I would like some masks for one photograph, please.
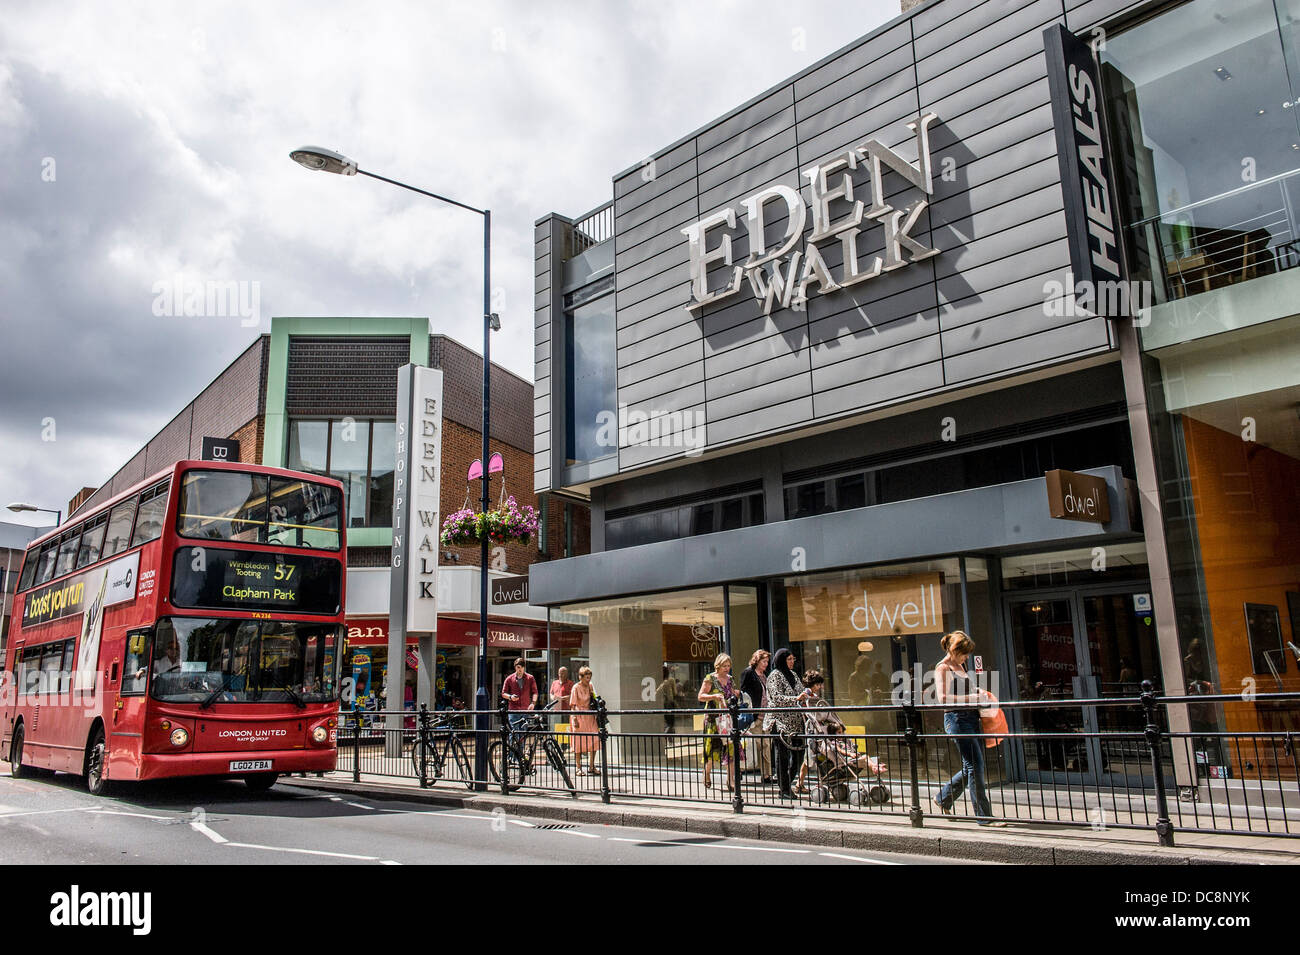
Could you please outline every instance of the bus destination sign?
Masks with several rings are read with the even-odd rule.
[[[179,548],[175,554],[171,588],[171,602],[178,607],[207,608],[252,611],[274,611],[288,613],[335,614],[339,610],[342,572],[340,561],[332,558],[193,546]]]

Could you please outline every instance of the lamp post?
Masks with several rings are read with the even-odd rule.
[[[12,503],[7,505],[7,509],[13,512],[35,512],[56,513],[56,527],[62,523],[61,516],[61,509],[48,509],[25,503]]]
[[[483,220],[483,308],[482,459],[485,463],[481,483],[481,505],[484,513],[489,509],[489,477],[486,465],[490,454],[489,437],[490,383],[490,332],[500,328],[499,317],[491,312],[491,262],[490,258],[491,218],[490,210],[476,208],[446,197],[359,168],[356,162],[336,152],[313,146],[304,146],[290,153],[291,159],[308,169],[349,176],[363,175],[480,215]],[[488,702],[486,656],[487,649],[489,576],[488,571],[488,540],[485,535],[480,542],[480,622],[475,703],[476,717],[475,780],[487,781]]]

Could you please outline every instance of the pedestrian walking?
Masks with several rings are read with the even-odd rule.
[[[740,683],[742,693],[747,694],[752,707],[762,710],[769,706],[765,682],[770,659],[768,651],[760,649],[752,655],[748,666],[742,673]],[[772,748],[770,739],[763,730],[763,717],[752,721],[745,731],[752,741],[752,748],[756,753],[761,782],[765,784],[772,782]]]
[[[782,798],[795,799],[793,789],[802,748],[793,746],[802,733],[804,719],[800,706],[810,695],[793,672],[798,660],[789,648],[782,648],[773,656],[771,672],[767,676],[766,687],[770,706],[775,708],[765,719],[765,731],[778,733],[774,743],[774,752],[779,790]]]
[[[594,762],[599,745],[597,721],[593,711],[592,702],[595,692],[591,682],[592,670],[586,665],[578,670],[579,682],[573,685],[569,700],[571,750],[574,754],[577,776],[600,774]],[[588,770],[584,772],[582,762],[582,753],[588,754]]]
[[[947,782],[933,800],[944,814],[951,815],[954,803],[964,791],[968,792],[976,818],[981,826],[1004,827],[1006,823],[992,819],[992,809],[987,792],[985,773],[984,740],[980,737],[981,729],[979,706],[990,701],[992,696],[976,686],[966,668],[966,660],[975,648],[974,642],[964,631],[954,631],[943,637],[941,643],[946,655],[936,667],[935,682],[937,701],[944,706],[944,728],[947,735],[959,737],[954,740],[962,759],[962,769]]]
[[[711,785],[711,770],[713,762],[722,761],[727,769],[727,788],[731,791],[738,782],[737,769],[740,760],[730,737],[732,730],[730,712],[706,716],[704,729],[705,737],[702,774],[704,788],[709,789]],[[704,703],[707,709],[718,709],[727,710],[729,701],[738,698],[739,692],[731,675],[732,661],[728,654],[721,653],[715,658],[714,669],[703,680],[697,699]]]

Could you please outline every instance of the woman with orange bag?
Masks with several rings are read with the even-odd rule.
[[[979,706],[988,704],[992,696],[976,686],[965,666],[967,659],[976,647],[972,639],[962,631],[955,631],[944,636],[941,643],[946,655],[936,668],[935,683],[938,702],[945,705],[944,728],[947,734],[958,737],[954,740],[962,757],[963,767],[940,790],[934,801],[944,814],[951,816],[954,802],[968,789],[973,809],[980,826],[1005,827],[1005,822],[992,820],[992,809],[986,789],[984,749]]]

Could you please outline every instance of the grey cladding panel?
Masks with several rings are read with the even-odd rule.
[[[914,323],[920,327],[929,326],[929,333],[897,344],[879,344],[873,349],[854,357],[814,367],[812,376],[818,394],[840,387],[898,373],[907,369],[940,361],[943,356],[936,321],[932,315],[923,322]],[[911,323],[900,322],[894,324],[906,326]]]
[[[887,404],[909,396],[922,394],[941,388],[945,384],[943,363],[937,361],[929,364],[914,366],[893,374],[869,379],[827,391],[818,391],[815,400],[817,418],[841,414],[853,410]]]
[[[710,443],[719,445],[806,425],[819,418],[875,408],[970,381],[1109,347],[1105,326],[1045,316],[1043,282],[1062,273],[1069,263],[1041,32],[1061,15],[1060,0],[941,0],[697,133],[661,156],[648,183],[637,167],[615,183],[619,400],[708,411]],[[906,125],[919,111],[934,109],[940,120],[929,129],[934,173],[932,203],[910,234],[940,250],[939,255],[828,295],[813,295],[806,311],[778,308],[765,317],[746,282],[737,295],[693,313],[685,227],[726,206],[739,210],[739,200],[777,182],[809,194],[799,172],[869,138],[877,138],[910,162],[916,158],[916,138]],[[901,176],[890,171],[885,178],[885,200],[902,209],[924,197]],[[625,469],[679,455],[672,448],[623,448],[618,463]],[[882,252],[884,228],[868,221],[857,239],[863,266]],[[834,277],[841,273],[841,245],[832,239],[819,248]],[[731,234],[734,262],[748,254],[748,236],[741,221]],[[769,248],[785,227],[776,202],[767,208]],[[719,289],[730,271],[717,263],[709,269],[709,288]],[[863,167],[853,179],[859,198],[871,188]]]
[[[806,397],[778,406],[769,407],[739,415],[719,422],[709,422],[708,433],[710,447],[746,437],[794,425],[812,419],[812,400]]]
[[[913,21],[914,43],[917,60],[921,61],[960,41],[963,37],[981,30],[1011,14],[1024,5],[1023,0],[983,0],[975,4],[942,2],[916,16]]]
[[[791,351],[783,347],[775,347],[768,353],[756,351],[748,356],[742,364],[729,364],[722,359],[730,359],[736,352],[727,352],[715,358],[706,359],[707,393],[710,398],[718,398],[783,378],[796,376],[809,371],[809,360],[806,351]],[[801,393],[808,393],[808,380],[804,378]],[[755,347],[767,344],[758,341]]]
[[[796,98],[802,99],[860,68],[887,55],[899,47],[910,47],[911,31],[909,24],[903,23],[847,51],[841,56],[795,81],[794,86]]]
[[[695,141],[689,140],[664,153],[645,159],[652,160],[654,177],[663,176],[679,165],[695,158]],[[647,186],[649,165],[643,160],[637,168],[631,171],[625,176],[614,181],[614,197],[616,202],[629,197],[637,190]],[[637,200],[632,200],[632,204],[636,204]]]
[[[776,113],[707,151],[702,150],[698,160],[698,166],[701,176],[733,160],[747,150],[758,150],[774,138],[792,129],[794,125],[795,109],[787,90],[784,96],[787,105]]]
[[[968,128],[958,121],[966,114],[972,112],[989,103],[998,103],[1008,107],[1005,113],[1006,117],[1026,111],[1041,103],[1042,99],[1035,99],[1036,91],[1026,94],[1021,92],[1036,80],[1046,78],[1046,63],[1044,55],[1040,52],[975,83],[971,83],[937,100],[922,100],[922,106],[928,111],[932,111],[950,123],[957,123],[957,129]],[[1021,98],[1011,104],[1004,101],[1017,96]],[[998,117],[992,124],[1003,120]]]
[[[780,377],[765,383],[758,383],[744,390],[716,396],[706,383],[710,421],[716,426],[725,419],[754,412],[760,412],[769,407],[798,399],[808,400],[810,393],[809,381],[806,372],[799,375]]]
[[[910,47],[904,46],[868,63],[859,69],[830,85],[799,99],[798,112],[801,120],[849,101],[858,101],[862,110],[879,104],[915,86]]]
[[[1047,283],[1053,281],[1064,282],[1068,269],[1059,268],[995,288],[974,296],[969,296],[956,303],[942,301],[940,307],[940,323],[945,330],[955,328],[970,322],[980,321],[1024,307],[1029,303],[1047,301]]]
[[[1098,317],[1024,338],[1002,343],[991,347],[948,358],[945,363],[948,382],[952,383],[1006,375],[1013,369],[1049,363],[1073,355],[1106,349],[1109,345],[1105,319]]]
[[[1008,64],[1043,50],[1042,32],[1045,25],[1061,18],[1061,0],[1035,0],[975,33],[964,37],[916,64],[918,79],[923,86],[944,74],[948,74],[950,84],[953,76],[990,76]],[[995,55],[1009,49],[1024,51],[1014,59],[1004,59]]]
[[[632,361],[618,368],[617,383],[620,388],[690,364],[702,362],[702,345],[697,336],[696,340],[674,348],[663,350],[644,349],[650,354],[646,358]],[[619,355],[620,362],[624,356]]]
[[[694,157],[671,170],[663,173],[654,170],[654,177],[646,180],[644,186],[633,193],[615,200],[615,226],[620,231],[630,225],[629,214],[642,208],[645,204],[666,193],[694,180],[698,170]],[[649,176],[652,171],[647,168],[643,174]]]

